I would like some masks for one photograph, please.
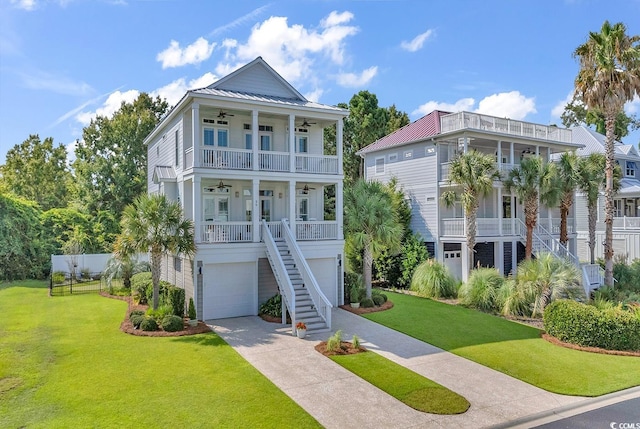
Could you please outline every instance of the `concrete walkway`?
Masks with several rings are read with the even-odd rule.
[[[349,340],[354,333],[360,337],[365,347],[430,379],[464,396],[472,404],[468,412],[458,415],[435,415],[416,411],[344,369],[314,350],[314,345],[329,338],[330,333],[310,334],[303,340],[292,336],[290,327],[266,322],[258,317],[248,317],[210,321],[212,328],[249,362],[327,428],[363,427],[372,428],[470,427],[475,428],[496,426],[561,407],[577,406],[588,400],[584,398],[553,394],[370,321],[341,309],[333,309],[333,331],[342,329],[344,339]]]

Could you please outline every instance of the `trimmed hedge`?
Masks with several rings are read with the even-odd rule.
[[[548,334],[562,341],[587,347],[597,347],[610,350],[633,351],[640,351],[640,318],[631,312],[616,308],[600,310],[593,306],[580,303],[570,300],[557,300],[547,306],[544,312],[544,326]]]
[[[143,331],[154,331],[158,330],[158,325],[155,319],[148,317],[141,322],[140,327]]]
[[[172,285],[167,288],[167,303],[172,307],[174,315],[183,318],[185,311],[185,290],[181,288],[176,287]]]
[[[165,317],[162,321],[162,326],[163,330],[169,332],[173,332],[182,331],[184,328],[184,322],[182,318],[176,315],[170,315]]]

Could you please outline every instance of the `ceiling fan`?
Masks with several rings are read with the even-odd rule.
[[[302,190],[304,195],[309,193],[309,190],[315,190],[316,188],[309,187],[306,183]]]
[[[208,192],[213,192],[217,189],[218,190],[223,190],[226,188],[230,188],[233,186],[224,184],[222,180],[221,179],[217,186],[205,188]]]
[[[222,110],[221,109],[217,117],[223,119],[227,116],[229,116],[233,117],[234,115],[227,112],[225,112]]]
[[[308,127],[312,125],[316,124],[316,122],[308,122],[308,121],[305,117],[303,121],[300,125],[297,126],[302,127]]]

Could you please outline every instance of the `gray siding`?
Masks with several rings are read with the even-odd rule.
[[[161,185],[153,183],[153,175],[156,166],[172,166],[177,173],[182,172],[184,150],[183,149],[183,131],[181,125],[181,118],[168,125],[165,133],[149,144],[148,149],[147,175],[148,193],[158,193]],[[178,141],[178,158],[176,166],[176,152],[175,148],[176,140],[176,130]]]
[[[276,294],[278,293],[278,286],[267,258],[258,258],[258,303],[260,305]]]
[[[268,95],[286,98],[293,98],[294,94],[287,85],[269,73],[265,73],[264,67],[253,67],[243,70],[243,73],[237,75],[228,81],[219,86],[218,89],[223,89],[254,94]]]

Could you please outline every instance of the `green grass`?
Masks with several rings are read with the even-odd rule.
[[[331,359],[350,371],[409,406],[420,411],[436,414],[459,414],[465,412],[470,406],[469,402],[463,397],[440,385],[420,375],[373,352],[365,352],[356,354],[331,356]]]
[[[540,338],[540,330],[471,309],[446,304],[427,299],[401,294],[388,294],[395,306],[388,311],[366,314],[364,317],[438,347],[549,391],[562,394],[584,396],[597,396],[631,387],[640,385],[640,358],[636,357],[599,354],[573,350],[554,345]]]
[[[79,427],[138,427],[153,428],[176,427],[320,427],[315,420],[240,356],[214,332],[185,337],[135,337],[123,333],[118,329],[126,311],[126,303],[92,294],[55,297],[47,297],[47,285],[43,282],[28,281],[0,285],[0,427],[58,428]]]

